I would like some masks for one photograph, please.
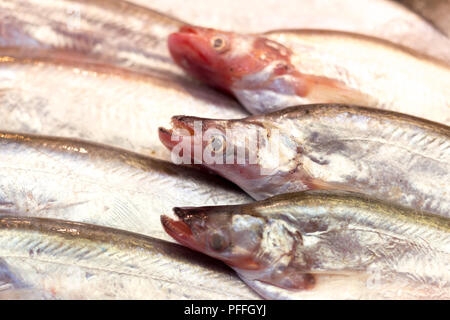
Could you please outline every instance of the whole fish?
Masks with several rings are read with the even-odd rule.
[[[29,299],[254,299],[259,298],[227,268],[204,256],[175,244],[125,231],[86,224],[50,219],[22,217],[0,217],[0,299]]]
[[[68,61],[60,59],[29,58],[29,53],[14,49],[0,49],[0,112],[2,116],[0,123],[0,130],[79,138],[90,140],[127,149],[166,160],[170,160],[170,155],[161,144],[157,135],[158,127],[167,124],[171,116],[182,113],[190,113],[200,116],[234,118],[240,118],[247,114],[238,103],[227,97],[211,90],[180,79],[169,79],[137,74],[121,69],[103,65]]]
[[[406,206],[450,217],[450,127],[436,123],[402,114],[363,107],[331,104],[333,105],[311,105],[289,108],[274,113],[237,120],[220,120],[181,116],[172,118],[173,130],[160,129],[160,139],[175,154],[181,154],[180,162],[189,163],[188,158],[231,180],[256,199],[262,199],[278,194],[314,189],[342,189],[357,191]]]
[[[89,223],[122,229],[158,238],[171,240],[162,229],[159,220],[159,212],[168,210],[177,205],[203,205],[244,203],[250,201],[249,197],[235,187],[199,170],[175,165],[171,163],[147,157],[128,151],[94,143],[60,138],[0,132],[0,214],[36,216]]]
[[[396,0],[425,18],[433,24],[436,28],[442,32],[448,37],[450,37],[450,1],[446,0]]]
[[[0,2],[0,45],[4,47],[19,47],[31,49],[48,49],[63,51],[62,55],[78,53],[80,59],[90,58],[114,65],[125,67],[148,74],[163,76],[181,74],[170,60],[166,43],[167,36],[181,26],[183,22],[160,13],[125,1],[95,0],[10,0]]]
[[[181,220],[174,220],[162,215],[161,220],[167,232],[183,245],[221,260],[236,270],[240,277],[265,298],[280,299],[450,299],[450,219],[423,212],[419,212],[372,199],[358,193],[311,191],[281,195],[262,201],[243,205],[173,209]]]
[[[189,26],[182,26],[179,31],[170,35],[168,42],[174,61],[190,74],[207,83],[234,95],[253,115],[281,109],[288,106],[313,103],[336,103],[357,104],[405,113],[448,124],[450,123],[450,67],[438,61],[382,40],[361,35],[332,31],[309,30],[275,31],[258,35],[247,35]]]
[[[393,1],[385,0],[285,0],[281,3],[271,0],[250,0],[244,1],[236,0],[222,1],[200,0],[190,0],[188,7],[183,0],[132,0],[135,2],[178,17],[186,21],[213,28],[222,29],[243,33],[258,33],[269,30],[284,29],[326,29],[360,33],[392,41],[445,60],[450,62],[450,40],[422,17]],[[449,11],[442,11],[444,16]]]

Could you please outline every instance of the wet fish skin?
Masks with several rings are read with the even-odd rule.
[[[182,26],[179,31],[170,35],[168,42],[170,51],[174,61],[188,73],[210,85],[232,94],[254,115],[282,109],[289,106],[316,103],[337,103],[356,104],[405,113],[447,124],[450,124],[450,70],[449,66],[434,59],[382,40],[361,35],[327,30],[286,30],[274,31],[263,34],[249,35],[191,26]]]
[[[292,60],[293,64],[299,66],[303,73],[334,79],[342,83],[347,87],[358,91],[369,96],[374,100],[374,104],[363,104],[365,105],[405,113],[450,125],[450,65],[441,63],[430,58],[381,40],[373,38],[345,33],[312,30],[288,33],[283,31],[266,34],[269,39],[276,41],[276,39],[293,50],[294,54]],[[358,59],[352,59],[349,52],[358,52]]]
[[[43,58],[29,57],[34,53],[24,52],[19,49],[0,49],[0,111],[2,115],[0,130],[86,139],[126,149],[165,160],[170,160],[171,156],[161,144],[157,136],[158,127],[166,125],[174,114],[187,113],[195,115],[212,117],[239,118],[248,114],[237,102],[206,87],[193,84],[180,78],[160,77],[135,74],[119,68],[91,63],[82,63],[53,58]],[[47,52],[40,52],[39,56],[47,56]]]
[[[141,72],[154,75],[169,73],[176,75],[181,74],[170,60],[165,42],[166,36],[185,23],[177,19],[170,17],[150,9],[124,1],[84,0],[13,0],[0,3],[0,45],[4,47],[18,47],[37,49],[54,49],[75,52],[90,58],[114,65],[125,67]]]
[[[447,0],[429,0],[425,1],[421,0],[395,0],[397,1],[413,11],[417,13],[433,24],[434,26],[448,37],[450,37],[450,19],[448,13],[450,10],[450,2]]]
[[[147,8],[124,1],[49,0],[39,1],[11,0],[0,4],[0,45],[5,46],[19,45],[34,48],[66,48],[121,63],[151,72],[152,65],[162,63],[157,68],[167,68],[176,73],[176,69],[171,66],[165,46],[161,44],[173,27],[185,23],[179,19],[154,11],[149,6],[162,12],[173,13],[186,21],[216,28],[223,28],[239,32],[258,32],[277,29],[302,28],[329,29],[361,33],[386,39],[435,56],[450,62],[450,40],[416,14],[394,2],[381,0],[363,0],[356,3],[352,0],[302,1],[286,1],[282,7],[272,2],[248,1],[244,3],[236,1],[225,4],[201,0],[187,8],[179,9],[185,4],[180,1],[132,1]],[[130,39],[134,47],[130,48]],[[276,10],[278,15],[272,14]]]
[[[94,143],[78,140],[4,132],[0,132],[0,214],[8,215],[34,216],[61,219],[94,224],[121,229],[171,241],[160,225],[159,216],[160,212],[170,212],[172,207],[178,205],[193,205],[239,203],[249,202],[250,198],[237,188],[220,179],[193,168],[188,168],[137,154],[132,152]]]
[[[175,244],[125,231],[92,225],[66,221],[40,218],[20,217],[4,217],[0,217],[0,270],[2,274],[0,281],[0,298],[69,299],[258,299],[257,295],[250,290],[231,270],[211,259]]]
[[[397,113],[356,106],[321,104],[293,107],[269,114],[231,121],[183,116],[174,117],[172,121],[173,129],[160,131],[160,139],[170,149],[176,150],[181,146],[192,143],[191,151],[200,147],[204,154],[213,154],[209,160],[194,153],[188,155],[204,166],[238,185],[255,199],[262,199],[279,194],[314,189],[342,189],[359,192],[406,206],[446,216],[450,216],[450,190],[447,182],[450,181],[450,128],[444,125]],[[215,154],[211,141],[215,138],[222,143]],[[192,130],[191,136],[181,136],[178,130],[187,128]],[[201,125],[202,132],[194,132],[196,122]],[[240,159],[238,154],[247,154],[246,159]],[[205,139],[206,133],[212,133],[212,138]],[[180,142],[171,141],[173,136],[177,136]],[[245,141],[245,139],[256,141],[258,144]]]
[[[396,2],[388,0],[361,0],[356,2],[352,0],[285,0],[282,6],[272,0],[249,0],[244,2],[235,0],[225,2],[202,0],[191,0],[191,5],[181,10],[179,8],[185,4],[181,1],[149,0],[133,0],[138,3],[155,8],[162,12],[171,13],[186,21],[193,22],[199,25],[242,33],[257,33],[270,30],[283,29],[312,29],[335,30],[360,33],[388,40],[437,57],[450,62],[450,40],[437,30],[420,16]]]
[[[240,277],[264,297],[274,299],[450,299],[450,219],[427,213],[413,210],[370,198],[364,195],[352,192],[315,190],[298,193],[279,195],[266,200],[246,205],[188,208],[175,208],[174,212],[180,217],[178,221],[162,216],[162,222],[167,232],[184,245],[224,261],[237,271]]]

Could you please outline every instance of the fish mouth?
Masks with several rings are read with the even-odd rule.
[[[177,33],[176,31],[168,36],[168,48],[175,62],[182,67],[189,70],[194,66],[203,66],[212,64],[212,59],[210,51],[209,44],[199,32],[201,28],[190,26],[182,26]]]
[[[183,245],[191,248],[197,250],[196,246],[193,246],[194,241],[193,240],[193,236],[192,232],[190,228],[184,221],[180,220],[176,220],[169,217],[163,214],[160,219],[163,227],[166,232],[173,238],[178,242]]]
[[[160,140],[169,150],[173,150],[173,149],[177,144],[182,142],[183,137],[187,137],[192,138],[195,132],[194,127],[194,121],[201,121],[201,119],[196,117],[184,116],[172,116],[171,121],[172,128],[170,129],[159,127],[159,136]]]
[[[204,246],[200,245],[196,240],[192,231],[190,224],[191,219],[199,213],[203,212],[202,208],[189,207],[181,208],[176,206],[173,210],[174,214],[180,219],[178,220],[173,219],[163,214],[160,219],[163,227],[167,233],[179,243],[194,250],[201,251],[201,253],[204,249]]]
[[[227,91],[228,89],[220,72],[219,64],[220,60],[216,51],[212,48],[208,37],[204,34],[206,29],[199,27],[185,26],[180,28],[178,32],[170,34],[168,38],[168,48],[174,62],[183,69],[190,75],[214,87]]]

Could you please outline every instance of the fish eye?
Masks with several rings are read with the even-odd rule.
[[[229,245],[229,243],[226,238],[222,233],[214,232],[209,238],[209,245],[212,250],[219,252],[224,251]]]
[[[211,137],[210,142],[211,147],[212,151],[216,152],[220,152],[221,151],[225,148],[226,142],[225,137],[222,135],[215,135]]]
[[[223,52],[226,48],[226,44],[227,44],[224,38],[225,37],[220,36],[216,36],[211,39],[211,44],[214,49],[219,52]]]

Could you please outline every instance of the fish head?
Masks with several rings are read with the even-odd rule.
[[[302,64],[301,57],[288,47],[277,41],[271,39],[267,36],[254,34],[242,34],[192,26],[183,26],[176,32],[170,35],[168,41],[169,50],[174,61],[190,75],[233,96],[252,114],[261,114],[282,109],[289,106],[316,103],[338,103],[368,105],[375,105],[379,103],[377,99],[350,86],[338,79],[318,74],[309,74]]]
[[[299,186],[299,182],[304,181],[305,185],[304,190],[308,189],[309,177],[301,163],[302,149],[298,141],[277,127],[277,123],[267,117],[255,116],[244,119],[225,120],[209,119],[185,116],[174,116],[172,120],[172,129],[166,129],[160,128],[160,139],[167,148],[172,151],[172,156],[182,156],[183,160],[175,163],[198,164],[222,176],[236,184],[256,199],[263,199],[276,194],[302,190]],[[295,181],[295,190],[290,190],[294,187],[289,181]]]
[[[302,239],[300,234],[297,230],[293,230],[283,221],[279,219],[273,219],[257,212],[258,203],[252,204],[227,206],[174,208],[174,212],[180,220],[172,219],[166,216],[161,217],[162,224],[167,233],[183,245],[222,261],[231,267],[245,280],[258,280],[289,289],[302,289],[311,284],[310,277],[293,271],[291,267],[293,259],[298,259],[296,248],[302,246]]]
[[[257,258],[256,253],[260,245],[262,232],[264,228],[263,220],[259,218],[241,220],[241,206],[216,206],[218,207],[182,208],[174,208],[174,213],[178,216],[179,220],[174,220],[165,216],[161,217],[162,224],[167,233],[180,243],[185,246],[223,261],[229,265],[241,269],[250,270],[259,269],[263,262]]]
[[[252,112],[251,104],[257,102],[252,99],[244,99],[241,92],[249,89],[255,92],[258,88],[276,91],[302,91],[303,87],[299,87],[295,77],[297,73],[290,61],[290,50],[281,44],[261,36],[255,35],[247,35],[193,26],[184,26],[177,32],[170,35],[168,41],[169,50],[175,62],[189,74],[198,79],[210,85],[235,95]]]

